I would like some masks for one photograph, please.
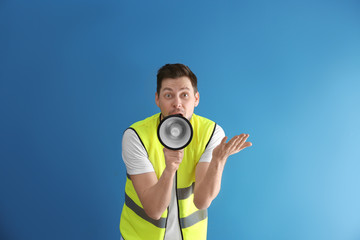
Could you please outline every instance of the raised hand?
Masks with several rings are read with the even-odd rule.
[[[215,147],[212,154],[214,158],[218,159],[221,161],[226,161],[227,158],[231,155],[235,154],[248,147],[252,146],[252,142],[246,142],[246,141],[249,136],[249,134],[239,134],[241,135],[234,136],[230,141],[226,143],[226,142],[228,138],[225,136],[217,147]]]

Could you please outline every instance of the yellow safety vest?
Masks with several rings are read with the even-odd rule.
[[[201,210],[197,209],[193,202],[194,197],[195,175],[196,166],[200,158],[208,144],[214,132],[216,124],[212,121],[200,116],[193,114],[190,122],[193,128],[193,137],[191,142],[184,150],[184,156],[175,176],[177,189],[176,196],[178,204],[179,220],[182,236],[184,240],[205,240],[207,233],[207,209]],[[120,230],[121,234],[125,240],[157,240],[164,239],[168,213],[168,209],[164,212],[159,220],[154,220],[147,216],[137,195],[129,175],[128,175],[125,187],[125,201],[122,212],[120,222]],[[163,151],[163,147],[157,137],[157,128],[160,122],[160,112],[146,119],[133,124],[130,128],[134,130],[145,148],[149,159],[153,166],[158,179],[159,179],[165,168],[165,160]]]

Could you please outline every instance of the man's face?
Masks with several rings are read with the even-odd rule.
[[[199,103],[199,92],[194,93],[194,89],[189,78],[184,76],[179,78],[174,79],[170,78],[163,79],[160,91],[160,94],[156,93],[155,100],[156,104],[160,109],[163,117],[176,114],[180,114],[184,117],[190,120],[194,111],[194,109]]]

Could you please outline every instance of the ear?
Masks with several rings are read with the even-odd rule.
[[[159,101],[159,97],[157,91],[155,94],[155,101],[156,105],[160,108]]]
[[[200,97],[200,95],[198,91],[197,91],[195,95],[195,107],[197,107],[199,103]]]

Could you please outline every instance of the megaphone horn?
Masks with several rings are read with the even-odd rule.
[[[184,118],[182,115],[179,114],[175,115],[171,115],[163,119],[160,123],[157,130],[158,138],[162,145],[169,149],[174,150],[179,150],[184,148],[191,142],[193,135],[193,130],[191,124],[188,119]]]

